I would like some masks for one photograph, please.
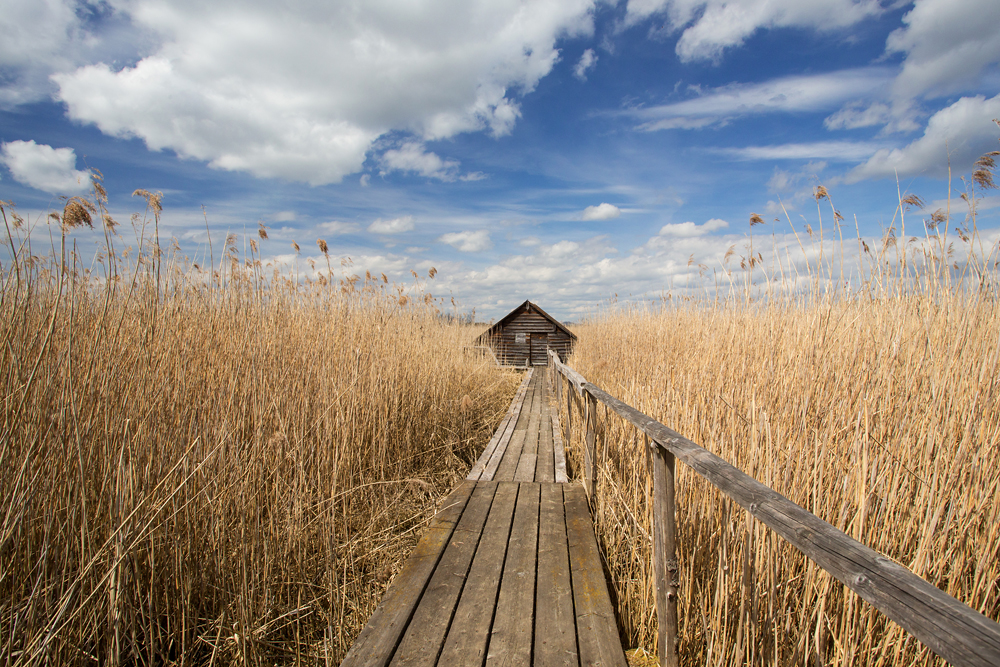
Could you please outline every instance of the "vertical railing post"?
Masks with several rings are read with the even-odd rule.
[[[654,542],[653,546],[654,574],[656,581],[656,606],[658,626],[657,649],[659,662],[662,667],[679,667],[679,648],[677,607],[679,582],[678,575],[679,568],[676,556],[675,493],[675,456],[655,442],[650,442],[653,473],[653,504]]]
[[[566,381],[568,386],[566,388],[566,407],[567,411],[566,430],[566,448],[572,448],[571,430],[572,420],[572,393],[573,389],[567,377]]]
[[[588,392],[584,390],[584,396],[586,403],[585,423],[586,429],[584,459],[584,484],[588,497],[593,499],[595,488],[595,470],[597,423],[597,400]]]

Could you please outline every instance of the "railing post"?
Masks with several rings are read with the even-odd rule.
[[[676,556],[675,495],[675,456],[655,442],[650,442],[653,473],[653,504],[654,542],[653,546],[654,574],[656,581],[656,606],[658,626],[657,651],[659,662],[662,667],[679,667],[679,648],[677,607],[679,582],[678,575],[679,568]]]
[[[585,390],[586,410],[586,430],[584,460],[584,481],[585,489],[589,498],[593,499],[595,488],[595,470],[597,423],[597,402],[595,397]]]
[[[572,446],[571,434],[572,416],[572,386],[566,386],[566,406],[567,410],[566,431],[566,446],[571,449]],[[567,385],[569,381],[567,377]]]

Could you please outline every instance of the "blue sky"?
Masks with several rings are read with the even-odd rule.
[[[813,187],[824,184],[849,224],[849,235],[879,238],[897,208],[897,190],[920,195],[929,205],[909,218],[916,223],[947,201],[949,156],[956,176],[968,173],[977,156],[1000,146],[1000,4],[994,0],[919,0],[911,2],[836,0],[531,0],[378,0],[274,2],[214,0],[0,0],[0,199],[9,200],[42,231],[46,211],[61,209],[60,197],[82,192],[87,167],[103,171],[114,215],[122,222],[142,206],[131,194],[137,188],[164,192],[161,235],[174,236],[187,256],[202,262],[209,230],[217,248],[229,232],[256,236],[258,221],[269,227],[262,255],[276,266],[290,267],[297,260],[291,242],[301,245],[300,270],[320,255],[315,240],[326,239],[333,257],[351,257],[353,273],[385,273],[397,281],[437,267],[430,291],[490,319],[530,297],[560,319],[579,319],[613,296],[638,298],[707,285],[738,268],[723,258],[730,246],[746,255],[750,213],[759,213],[769,224],[753,229],[776,247],[798,248],[781,204],[798,231],[817,223]],[[999,199],[987,192],[978,218],[988,247],[995,246]],[[952,229],[965,218],[959,202],[953,205]],[[84,246],[100,235],[75,232]]]

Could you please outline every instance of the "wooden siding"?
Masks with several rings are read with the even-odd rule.
[[[521,312],[514,317],[492,336],[492,345],[501,364],[517,366],[547,365],[546,349],[554,349],[564,361],[572,350],[573,339],[542,315],[534,312]]]

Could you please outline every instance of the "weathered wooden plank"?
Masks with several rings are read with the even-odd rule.
[[[392,660],[391,665],[435,665],[442,647],[467,575],[482,534],[497,487],[496,482],[478,482],[425,590]]]
[[[438,663],[442,665],[480,665],[484,663],[498,595],[519,485],[511,482],[500,482],[498,486],[481,541],[473,562]]]
[[[539,374],[534,386],[534,391],[529,416],[529,421],[524,443],[513,477],[514,481],[535,481],[535,473],[539,440],[539,429],[541,417],[541,401],[544,390],[544,383],[541,379],[543,375]]]
[[[526,393],[533,374],[533,369],[529,369],[517,391],[507,414],[467,477],[469,480],[491,479],[491,477],[483,477],[483,473],[499,447],[500,454],[497,462],[502,458],[503,452],[515,427],[521,411]]]
[[[949,663],[963,667],[996,667],[1000,654],[1000,624],[952,597],[897,563],[859,542],[675,431],[617,399],[591,383],[584,381],[585,390],[648,435],[811,559],[926,645]]]
[[[625,667],[627,663],[621,644],[605,578],[587,499],[581,486],[568,484],[563,487],[567,534],[580,660],[580,665],[614,665]]]
[[[557,408],[551,411],[553,442],[554,460],[555,474],[555,482],[560,483],[564,483],[568,482],[565,454],[565,446],[562,439],[561,428],[559,416],[558,403]]]
[[[525,440],[530,419],[531,405],[534,397],[536,380],[533,374],[532,381],[529,385],[514,432],[492,478],[498,481],[512,481],[519,461]]]
[[[521,454],[527,433],[527,430],[516,430],[513,435],[502,460],[493,477],[497,481],[513,481],[514,476]]]
[[[520,483],[517,504],[515,512],[487,656],[486,667],[506,665],[531,665],[532,637],[534,622],[534,613],[540,485],[533,483]]]
[[[538,441],[538,454],[535,472],[535,481],[542,482],[555,482],[555,462],[553,442],[553,432],[551,422],[551,404],[549,387],[546,381],[544,395],[541,401]]]
[[[517,417],[508,425],[508,433],[503,444],[498,448],[487,465],[481,478],[497,479],[497,471],[507,457],[508,450],[513,446],[518,452],[523,443],[523,435],[526,429],[533,390],[533,369],[528,369],[528,375],[532,376],[532,381],[526,385],[524,394],[519,405]],[[503,481],[511,481],[511,476],[507,476]]]
[[[565,447],[563,442],[560,416],[563,380],[559,373],[555,372],[554,377],[557,391],[550,398],[550,417],[552,429],[555,482],[560,483],[569,482],[566,470]]]
[[[370,619],[351,647],[342,663],[342,667],[383,666],[388,664],[444,551],[475,487],[475,482],[465,481],[449,495],[384,595]]]
[[[573,601],[563,497],[563,484],[542,484],[539,517],[538,561],[535,611],[534,665],[578,665],[575,615]]]

